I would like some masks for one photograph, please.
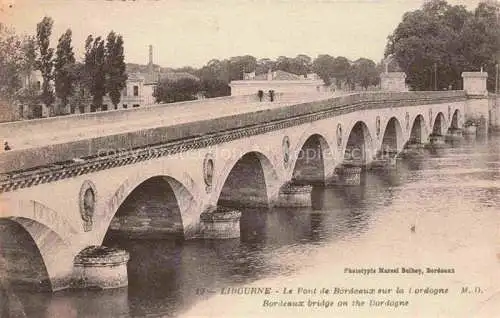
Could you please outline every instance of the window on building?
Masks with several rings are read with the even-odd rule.
[[[136,84],[133,88],[133,95],[135,96],[139,96],[139,88]]]
[[[127,95],[127,86],[125,86],[122,91],[123,96],[126,97]]]
[[[126,109],[127,109],[128,105],[127,104],[123,104],[123,108]]]
[[[103,105],[102,106],[102,111],[107,111],[108,110],[108,106],[109,105],[105,104]]]
[[[41,82],[39,81],[37,81],[35,87],[36,85],[36,89],[39,90],[41,89]]]
[[[133,107],[139,107],[141,105],[137,104],[134,104]]]

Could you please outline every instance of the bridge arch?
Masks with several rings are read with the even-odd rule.
[[[55,291],[67,288],[70,283],[73,267],[73,259],[74,255],[68,243],[57,233],[48,226],[35,220],[23,217],[11,217],[0,218],[0,271],[5,278],[19,287],[42,291]]]
[[[185,222],[191,215],[196,206],[197,200],[186,186],[175,178],[166,175],[143,176],[142,181],[131,183],[126,180],[113,196],[111,203],[118,203],[116,208],[112,214],[108,216],[108,221],[101,234],[100,242],[106,240],[106,235],[116,233],[126,233],[130,236],[135,237],[172,237],[184,238],[186,233]]]
[[[397,153],[402,150],[403,146],[403,131],[401,125],[399,121],[396,117],[391,117],[387,122],[385,127],[381,144],[380,151],[383,151],[393,153]]]
[[[372,138],[368,126],[362,121],[357,121],[352,127],[349,132],[345,145],[343,153],[343,158],[344,162],[352,162],[360,164],[365,164],[370,161],[373,155],[373,149]]]
[[[439,135],[445,135],[446,131],[447,131],[446,120],[444,114],[441,112],[439,112],[434,119],[433,123],[432,124],[432,134]]]
[[[460,122],[461,114],[459,109],[456,109],[453,114],[451,119],[450,126],[449,128],[456,129],[460,128]]]
[[[275,166],[268,157],[258,151],[252,151],[246,153],[235,160],[227,162],[224,168],[215,192],[216,195],[217,205],[240,206],[269,206],[278,194],[280,185],[280,180]]]
[[[300,184],[301,183],[309,184],[313,183],[323,183],[329,175],[334,169],[335,158],[334,160],[333,150],[330,146],[326,138],[321,134],[315,133],[310,135],[304,140],[300,140],[293,152],[290,167],[292,174],[291,179]]]
[[[411,127],[410,136],[408,142],[409,144],[422,143],[426,141],[427,139],[426,127],[425,120],[423,115],[419,114],[414,118],[413,123]]]

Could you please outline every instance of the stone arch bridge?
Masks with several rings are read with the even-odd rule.
[[[38,262],[17,267],[4,264],[9,275],[15,280],[38,283],[42,289],[59,290],[70,286],[75,255],[88,246],[101,245],[109,230],[123,230],[135,233],[177,234],[185,239],[204,237],[234,237],[239,230],[208,224],[219,216],[224,219],[224,207],[235,205],[280,206],[309,204],[307,184],[337,182],[341,185],[347,167],[364,167],[389,161],[413,145],[437,143],[447,134],[460,132],[468,100],[464,91],[448,92],[363,93],[305,102],[254,103],[254,110],[229,116],[150,128],[138,128],[132,131],[81,138],[48,145],[36,145],[0,154],[0,164],[2,168],[0,216],[0,250],[4,250],[4,258],[16,256],[25,259],[34,259],[23,254],[34,253]],[[29,124],[8,124],[0,129],[14,131],[36,134],[37,129],[60,131],[73,126],[75,130],[88,124],[117,121],[126,118],[167,115],[171,106],[160,105],[150,109],[115,111],[42,120]],[[232,103],[231,98],[220,103]]]

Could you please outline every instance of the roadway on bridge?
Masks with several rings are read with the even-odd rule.
[[[163,116],[159,116],[155,113],[151,116],[143,113],[132,119],[97,125],[75,127],[71,129],[56,127],[52,124],[47,124],[48,127],[41,126],[35,129],[25,128],[8,131],[8,125],[3,127],[2,138],[9,143],[12,150],[26,149],[104,136],[124,133],[148,129],[217,118],[256,111],[327,99],[342,95],[338,94],[324,94],[283,96],[280,100],[273,102],[248,101],[248,98],[240,100],[236,99],[223,99],[219,102],[215,100],[208,100],[196,102],[152,106],[148,107],[163,107]],[[71,120],[83,115],[75,115],[66,119]],[[134,111],[130,110],[119,110],[119,112]]]

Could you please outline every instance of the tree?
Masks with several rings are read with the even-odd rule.
[[[204,66],[200,69],[194,72],[195,75],[199,77],[201,81],[200,85],[201,87],[200,89],[204,91],[205,96],[210,98],[215,97],[226,96],[230,95],[230,89],[228,85],[230,81],[230,61],[226,59],[221,61],[217,59],[212,59]],[[241,76],[241,74],[239,75],[234,72],[232,76]],[[241,68],[241,66],[237,66],[237,68]],[[250,64],[252,64],[250,57]]]
[[[176,72],[183,72],[188,73],[194,75],[196,74],[197,70],[196,68],[189,66],[183,66],[183,67],[175,69],[173,70]]]
[[[40,88],[32,80],[32,73],[36,70],[37,64],[37,46],[35,37],[31,36],[24,36],[22,47],[22,66],[20,68],[26,84],[18,93],[16,98],[20,105],[20,112],[23,117],[33,118],[37,118],[42,116],[41,108],[40,107],[42,102],[40,92]]]
[[[318,55],[318,57],[313,61],[312,68],[315,73],[324,81],[325,85],[331,85],[331,81],[334,71],[334,63],[335,59],[331,56],[327,54],[322,54],[324,55]]]
[[[267,73],[270,69],[271,71],[275,69],[276,69],[276,62],[268,58],[262,58],[258,60],[256,66],[256,74],[262,74]]]
[[[42,102],[46,105],[51,115],[53,113],[52,106],[55,99],[53,89],[51,85],[51,81],[53,76],[53,57],[54,49],[49,47],[50,43],[50,38],[52,31],[53,22],[52,18],[46,16],[37,25],[37,43],[40,55],[38,62],[38,68],[41,72],[43,80],[41,98]]]
[[[311,58],[304,54],[299,54],[294,58],[290,58],[285,56],[281,56],[277,58],[276,65],[276,69],[280,70],[294,74],[300,75],[304,75],[308,74],[311,70]]]
[[[85,45],[85,73],[84,82],[92,97],[91,111],[93,112],[102,107],[103,98],[106,92],[105,81],[106,74],[105,71],[105,55],[104,40],[102,40],[100,36],[94,39],[91,34],[87,38]]]
[[[20,110],[24,117],[29,118],[27,119],[38,118],[42,116],[40,107],[41,99],[41,95],[38,88],[33,85],[29,85],[20,89],[17,94],[16,100],[20,103],[21,110]]]
[[[354,80],[355,83],[366,89],[370,86],[378,84],[379,80],[379,73],[377,70],[375,62],[369,59],[364,58],[360,58],[354,62],[353,66]]]
[[[32,72],[36,69],[37,63],[37,46],[36,39],[32,36],[26,36],[23,41],[22,48],[22,58],[23,56],[22,69],[23,74],[27,79],[29,84],[31,82],[31,76]]]
[[[311,72],[312,68],[312,58],[307,55],[303,54],[299,54],[294,58],[294,62],[298,65],[300,65],[301,71],[298,73],[295,74],[301,74],[306,75]]]
[[[123,39],[121,35],[117,35],[112,31],[108,34],[105,53],[106,77],[106,89],[113,104],[115,109],[120,101],[121,93],[126,84],[127,76],[125,72],[124,52],[123,43]]]
[[[480,3],[473,13],[473,18],[469,20],[469,24],[465,26],[464,35],[469,42],[464,51],[467,58],[472,66],[477,69],[483,67],[489,74],[487,84],[489,90],[494,91],[495,81],[495,64],[500,62],[500,21],[495,8],[485,3]]]
[[[332,67],[332,74],[335,78],[336,79],[336,83],[335,83],[338,88],[340,88],[342,82],[345,82],[351,85],[354,84],[353,81],[353,75],[350,62],[347,58],[340,56],[334,59]]]
[[[30,85],[24,85],[31,82],[30,74],[36,67],[37,62],[36,49],[36,42],[34,38],[30,36],[22,38],[15,34],[14,30],[0,23],[0,98],[11,104],[19,104],[19,113],[24,116],[33,117],[33,114],[40,116],[42,115],[32,110],[40,104],[40,95],[37,87]],[[30,110],[26,115],[25,110]]]
[[[407,75],[407,81],[413,89],[420,90],[442,89],[451,86],[459,89],[461,81],[461,71],[477,71],[482,67],[492,71],[495,63],[495,57],[500,51],[500,26],[493,8],[484,3],[480,4],[473,13],[468,11],[462,6],[452,6],[441,0],[434,0],[425,4],[421,9],[405,13],[402,21],[389,37],[386,47],[385,56],[393,55],[397,63]],[[493,75],[488,82],[491,89]]]
[[[72,74],[71,75],[74,80],[74,94],[70,96],[69,103],[71,108],[69,112],[74,113],[75,109],[79,109],[80,112],[84,112],[85,106],[90,103],[90,96],[89,85],[90,81],[88,73],[85,64],[80,62],[76,62],[72,70]]]
[[[4,24],[0,23],[0,98],[4,98],[11,101],[16,98],[16,93],[22,86],[22,75],[20,71],[23,67],[22,41],[15,33],[13,29],[8,28]]]
[[[202,79],[201,82],[201,90],[205,93],[205,97],[210,98],[225,96],[231,95],[230,94],[230,87],[229,87],[227,82],[217,79]]]
[[[59,39],[56,51],[56,56],[54,60],[54,73],[55,91],[56,95],[60,100],[60,110],[56,113],[61,113],[63,108],[64,110],[68,103],[70,96],[72,96],[74,92],[74,83],[75,79],[74,77],[75,59],[71,42],[72,33],[70,29],[67,29],[66,31]]]
[[[197,76],[203,79],[218,79],[229,83],[230,79],[230,71],[229,73],[230,63],[227,59],[221,61],[217,59],[212,59],[204,66],[198,71],[196,73]]]
[[[185,101],[194,100],[196,99],[196,95],[201,89],[199,81],[191,78],[182,78],[178,80],[173,80],[165,79],[161,80],[154,94],[155,99],[156,97],[156,102],[161,103],[168,103]]]
[[[255,71],[257,63],[256,58],[250,55],[241,56],[231,57],[229,60],[229,81],[236,80],[243,80],[243,73],[246,73]]]

